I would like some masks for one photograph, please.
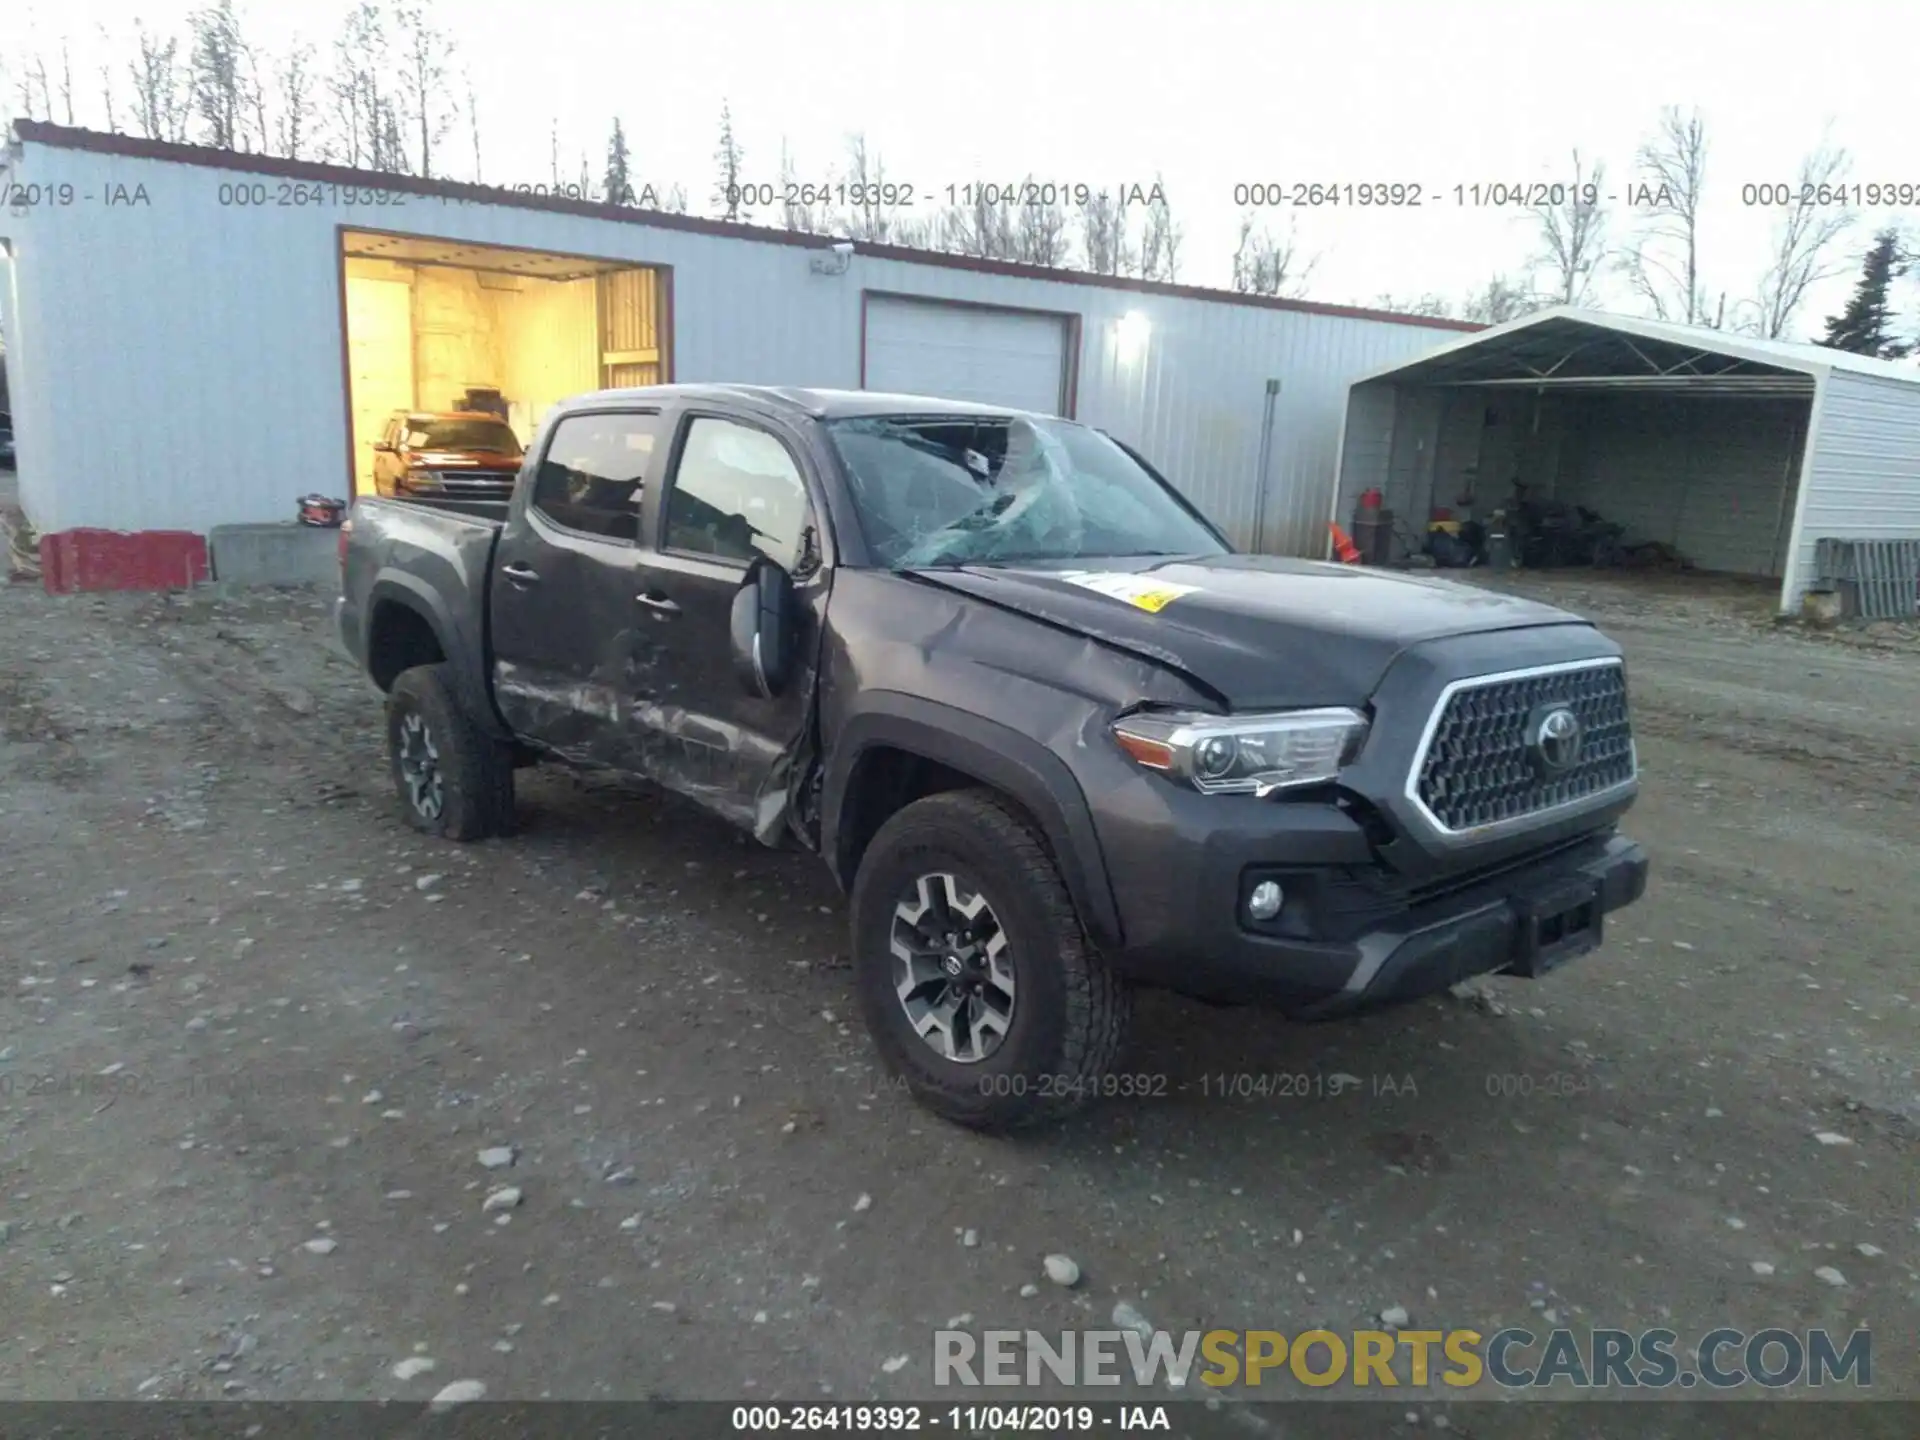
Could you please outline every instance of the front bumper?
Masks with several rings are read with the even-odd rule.
[[[1295,1018],[1307,1020],[1333,1018],[1429,996],[1472,976],[1509,972],[1533,978],[1600,947],[1605,916],[1638,900],[1645,892],[1649,866],[1643,848],[1629,838],[1612,836],[1518,868],[1455,895],[1410,910],[1398,921],[1367,934],[1354,944],[1355,962],[1340,989],[1296,1009]]]
[[[1557,844],[1535,855],[1512,858],[1493,871],[1397,892],[1368,866],[1316,864],[1298,850],[1293,864],[1268,865],[1253,847],[1235,844],[1203,846],[1180,914],[1156,906],[1155,944],[1125,947],[1114,959],[1132,978],[1219,1003],[1272,1005],[1300,1020],[1327,1019],[1419,999],[1474,976],[1501,972],[1536,975],[1598,947],[1605,916],[1638,900],[1647,888],[1648,861],[1640,844],[1607,830]],[[1279,923],[1262,927],[1242,918],[1245,895],[1263,878],[1277,878],[1290,899]],[[1296,895],[1307,918],[1285,934]]]

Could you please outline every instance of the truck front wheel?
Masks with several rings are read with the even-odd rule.
[[[514,807],[513,762],[511,749],[482,732],[462,708],[453,684],[452,667],[444,662],[410,668],[397,677],[389,693],[387,709],[391,769],[403,819],[416,830],[455,841],[470,841],[510,832]]]
[[[1030,820],[986,790],[931,795],[903,808],[882,826],[865,851],[852,890],[853,968],[865,1019],[885,1062],[924,1106],[959,1124],[982,1130],[1010,1130],[1059,1118],[1099,1095],[1124,1042],[1131,1009],[1129,988],[1105,963],[1086,937],[1047,847]]]

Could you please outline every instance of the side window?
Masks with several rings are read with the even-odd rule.
[[[666,502],[662,547],[746,563],[761,554],[790,569],[796,563],[808,510],[805,484],[788,449],[769,432],[711,416],[693,419]]]
[[[539,468],[532,499],[533,505],[551,520],[570,529],[618,541],[632,542],[638,539],[639,491],[660,429],[658,413],[633,413],[572,415],[559,422]]]

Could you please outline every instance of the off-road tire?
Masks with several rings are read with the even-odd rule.
[[[929,1110],[970,1129],[1005,1132],[1057,1121],[1101,1094],[1102,1082],[1122,1053],[1131,1016],[1131,987],[1111,970],[1086,936],[1045,841],[1028,817],[990,790],[937,793],[904,807],[884,823],[865,851],[851,893],[852,962],[863,1015],[888,1070]],[[1006,934],[1017,977],[1017,995],[1006,1036],[988,1057],[967,1065],[946,1059],[916,1033],[895,991],[891,943],[896,906],[917,876],[940,871],[959,876],[985,897]]]
[[[387,700],[387,728],[391,771],[402,819],[413,828],[437,837],[464,842],[512,833],[515,807],[512,749],[483,732],[461,705],[454,683],[452,666],[444,662],[408,669],[395,679]],[[418,716],[433,739],[441,781],[441,803],[437,814],[424,813],[413,801],[402,763],[402,734],[410,716]]]

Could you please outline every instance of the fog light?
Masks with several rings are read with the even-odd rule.
[[[1272,880],[1258,883],[1252,890],[1247,903],[1248,915],[1256,921],[1267,921],[1275,917],[1283,907],[1285,897],[1282,887]]]

